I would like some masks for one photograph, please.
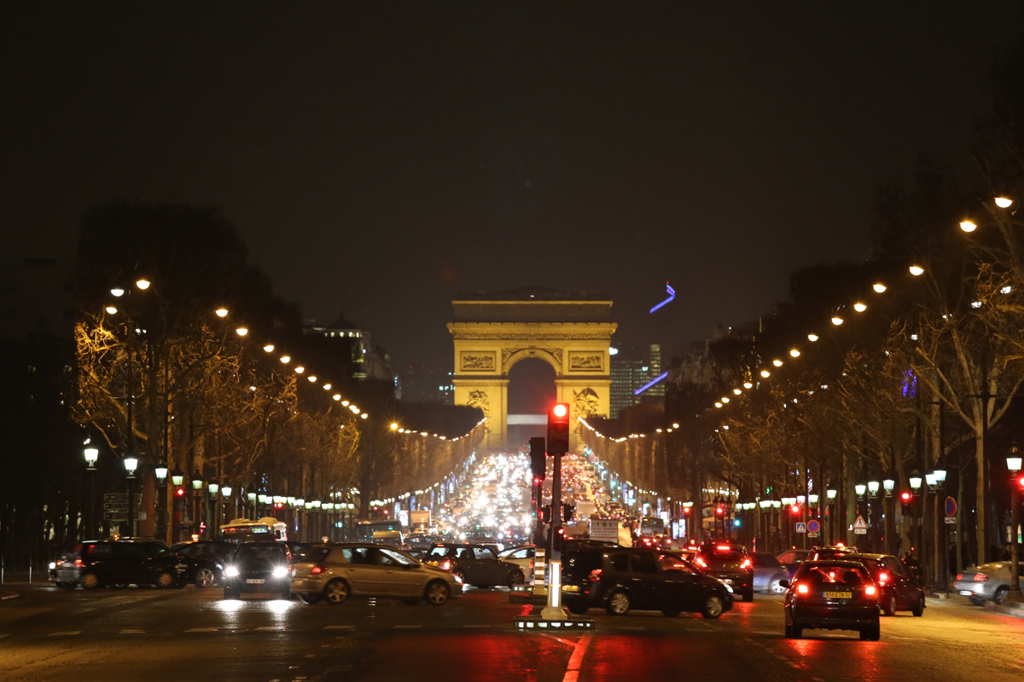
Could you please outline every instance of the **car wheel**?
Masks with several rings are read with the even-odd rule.
[[[994,596],[994,600],[997,605],[1001,605],[1005,600],[1009,590],[1008,586],[1003,586],[998,588]]]
[[[350,590],[349,586],[344,580],[338,579],[333,579],[324,587],[323,595],[327,602],[332,605],[337,605],[342,603],[350,596]]]
[[[925,605],[925,597],[923,592],[919,595],[919,599],[911,610],[914,617],[919,617],[923,616]]]
[[[303,603],[311,605],[319,603],[323,598],[323,594],[319,593],[299,593],[299,598]]]
[[[880,638],[880,625],[876,623],[875,625],[864,628],[860,630],[860,639],[866,641],[878,641]]]
[[[614,591],[609,597],[606,609],[609,614],[614,616],[623,615],[629,611],[630,605],[630,601],[628,595],[622,591]]]
[[[195,586],[200,589],[206,589],[211,587],[216,583],[216,576],[214,571],[208,568],[200,568],[196,573],[194,581]]]
[[[897,608],[895,595],[889,595],[888,598],[885,598],[882,605],[882,613],[886,616],[894,616],[896,612]]]
[[[724,610],[724,603],[722,597],[713,593],[706,596],[701,612],[703,617],[707,619],[718,619]]]
[[[401,601],[408,606],[416,606],[420,603],[421,599],[419,598],[406,598]]]
[[[525,583],[525,577],[521,570],[513,570],[509,575],[508,579],[507,584],[510,589],[515,587],[517,585],[521,585]]]
[[[783,578],[776,578],[770,581],[768,592],[772,594],[780,595],[785,593],[786,589],[782,587],[780,583]]]
[[[432,606],[440,606],[446,603],[450,595],[450,588],[444,581],[436,580],[428,584],[425,591],[425,600]]]
[[[572,613],[576,615],[584,615],[590,608],[584,603],[574,602],[565,602],[566,608]]]
[[[787,627],[789,628],[788,636],[793,639],[798,639],[802,638],[803,632],[803,627],[799,626],[795,623],[794,623]]]
[[[166,589],[174,586],[176,579],[174,575],[167,571],[163,571],[157,576],[155,585],[159,588]]]
[[[101,586],[98,576],[92,572],[87,572],[80,578],[80,583],[83,589],[95,589]]]

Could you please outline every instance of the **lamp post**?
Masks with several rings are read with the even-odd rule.
[[[220,501],[218,494],[221,486],[215,482],[209,482],[208,484],[210,511],[208,515],[210,522],[208,525],[209,534],[211,538],[215,537],[219,527]]]
[[[895,480],[890,478],[888,479],[883,479],[882,484],[884,490],[883,509],[883,513],[885,517],[885,553],[892,554],[895,546],[895,540],[893,536],[895,535],[895,504],[892,499],[892,495],[895,485]]]
[[[135,536],[135,506],[134,493],[135,475],[138,465],[138,459],[133,453],[129,452],[124,459],[124,466],[127,472],[128,494],[127,524],[129,536]]]
[[[165,518],[166,488],[166,482],[168,474],[168,467],[162,462],[154,468],[157,486],[157,496],[155,506],[155,530],[157,537],[166,540],[167,526]]]
[[[248,506],[246,510],[246,517],[248,518],[251,517],[254,521],[256,517],[255,510],[255,506],[257,498],[257,492],[247,492],[246,498],[248,502]]]
[[[920,535],[919,531],[920,525],[920,507],[918,500],[922,483],[922,477],[916,473],[908,478],[912,490],[914,503],[913,504],[911,518],[911,522],[912,526],[911,533],[912,550],[916,553],[920,543]]]
[[[1022,458],[1016,445],[1012,445],[1011,456],[1006,458],[1007,466],[1012,476],[1011,487],[1011,585],[1005,601],[1018,602],[1024,601],[1024,595],[1021,591],[1020,586],[1019,551],[1018,535],[1019,519],[1019,491],[1022,485],[1022,480],[1018,475],[1022,467]]]
[[[835,513],[834,504],[838,494],[838,490],[834,489],[828,489],[826,492],[828,520],[828,545],[834,545],[835,539],[834,519]]]
[[[229,521],[233,518],[233,496],[232,498],[233,487],[229,485],[222,485],[221,491],[224,508],[225,519]]]
[[[171,474],[171,479],[174,490],[174,495],[171,537],[173,542],[178,542],[180,539],[181,517],[183,509],[184,501],[183,497],[185,493],[183,485],[184,483],[184,474],[176,467]]]
[[[83,518],[82,539],[87,539],[94,533],[96,528],[95,509],[95,483],[96,469],[95,465],[98,459],[99,452],[97,448],[91,447],[84,448],[84,457],[87,464],[86,475],[88,482],[88,493],[87,506]]]
[[[197,470],[192,479],[193,497],[193,508],[194,506],[192,528],[193,532],[192,534],[197,540],[200,536],[201,520],[202,515],[201,511],[203,502],[202,497],[203,482],[201,478],[201,474]]]
[[[948,590],[948,562],[945,539],[948,535],[945,530],[945,523],[940,521],[944,514],[940,515],[939,510],[942,506],[941,495],[947,475],[946,470],[940,468],[933,471],[937,490],[935,502],[934,533],[934,538],[936,554],[936,578],[941,581],[942,587]]]

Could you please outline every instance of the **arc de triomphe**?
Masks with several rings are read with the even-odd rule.
[[[519,445],[506,442],[508,413],[507,398],[509,370],[524,358],[539,358],[554,367],[557,401],[570,403],[573,427],[570,446],[575,449],[578,439],[577,417],[608,416],[610,409],[610,341],[618,325],[610,321],[612,301],[605,296],[566,293],[545,289],[524,288],[493,294],[464,295],[453,301],[454,321],[448,325],[454,341],[454,399],[456,404],[479,407],[487,417],[484,447],[494,449]]]

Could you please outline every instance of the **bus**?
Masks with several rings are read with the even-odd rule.
[[[383,531],[403,531],[404,527],[400,520],[396,519],[383,519],[379,520],[363,520],[357,521],[354,532],[356,542],[373,542],[375,533]]]
[[[646,516],[641,519],[639,533],[640,536],[656,536],[665,534],[665,521],[659,517],[653,516]]]
[[[239,544],[246,542],[267,540],[276,541],[287,541],[287,524],[273,517],[264,517],[256,520],[237,518],[221,526],[218,535],[220,539]]]

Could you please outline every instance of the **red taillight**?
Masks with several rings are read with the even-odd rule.
[[[878,578],[879,582],[883,583],[887,581],[888,577],[887,573],[883,572],[879,574]]]
[[[955,580],[960,581],[963,579],[963,575],[962,573],[958,573],[955,579]]]
[[[589,574],[588,579],[590,581],[595,581],[593,582],[599,581],[602,574],[604,570],[600,569],[595,569]]]
[[[803,584],[799,584],[796,586],[798,594],[805,595],[809,593],[809,589],[807,585]]]
[[[440,565],[441,570],[446,570],[446,571],[451,569],[451,564],[450,560],[444,560]]]
[[[325,571],[325,567],[319,566],[313,566],[310,570],[310,575],[320,575]]]
[[[707,564],[706,563],[702,558],[698,557],[695,558],[695,563],[701,567],[706,568],[707,568]]]
[[[746,558],[741,564],[741,568],[747,569],[752,567],[752,564],[749,558]]]
[[[980,573],[976,573],[973,578],[973,581],[978,582],[984,582],[988,580],[988,576],[984,574]]]
[[[876,588],[872,585],[867,585],[864,590],[864,594],[868,596],[875,596],[877,592]]]
[[[732,548],[731,547],[727,545],[719,545],[718,544],[717,549],[723,551],[728,551]]]
[[[84,562],[79,558],[80,559],[75,559],[74,564],[75,567],[84,567]]]

